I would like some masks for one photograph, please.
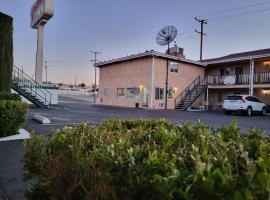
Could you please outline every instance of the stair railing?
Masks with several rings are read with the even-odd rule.
[[[196,76],[196,80],[195,78],[194,81],[184,89],[184,91],[177,96],[174,101],[175,105],[176,108],[177,104],[183,100],[183,98],[185,98],[189,91],[190,91],[196,86],[199,84],[200,84],[200,74],[197,78]]]
[[[13,79],[12,82],[19,85],[17,86],[26,92],[27,92],[31,94],[35,97],[43,102],[43,104],[49,107],[51,107],[52,94],[48,91],[49,90],[44,89],[42,85],[38,83],[30,77],[20,69],[18,67],[14,66],[13,67],[13,76],[12,74]]]

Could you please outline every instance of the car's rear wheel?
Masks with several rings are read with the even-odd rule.
[[[225,114],[228,115],[232,114],[231,113],[229,110],[225,110]]]
[[[266,109],[267,108],[263,107],[261,113],[262,116],[266,115]]]
[[[252,115],[252,107],[249,106],[247,109],[247,115],[250,116]]]

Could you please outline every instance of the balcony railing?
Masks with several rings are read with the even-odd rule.
[[[250,74],[231,74],[233,75],[215,76],[207,76],[206,79],[208,85],[248,85],[249,83],[250,78]],[[259,73],[255,73],[254,76],[254,84],[270,84],[270,72],[263,72]]]

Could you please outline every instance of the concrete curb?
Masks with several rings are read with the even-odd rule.
[[[40,115],[36,114],[37,115],[34,115],[33,119],[38,122],[42,124],[50,124],[51,123],[49,118],[44,117]]]
[[[30,137],[30,133],[24,129],[20,129],[19,132],[19,134],[14,135],[1,138],[0,137],[0,142],[11,141],[16,140],[20,140],[29,139]]]

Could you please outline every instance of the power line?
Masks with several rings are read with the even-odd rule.
[[[270,10],[270,8],[263,8],[265,9],[261,9],[247,12],[236,14],[223,16],[211,19],[210,17],[210,20],[219,20],[224,19],[235,18],[244,16],[254,14],[265,12]]]
[[[252,4],[240,7],[229,9],[216,12],[206,14],[199,16],[202,17],[206,17],[216,15],[224,14],[237,11],[245,9],[259,6],[267,4],[270,4],[270,1],[264,1],[266,2],[255,3],[257,4]]]
[[[204,33],[204,25],[207,24],[207,19],[201,19],[201,20],[196,17],[195,16],[195,20],[199,22],[201,27],[201,31],[197,31],[195,28],[195,32],[200,34],[200,39],[201,37],[200,42],[200,61],[202,61],[202,57],[203,45],[203,37],[206,36],[206,33]]]

